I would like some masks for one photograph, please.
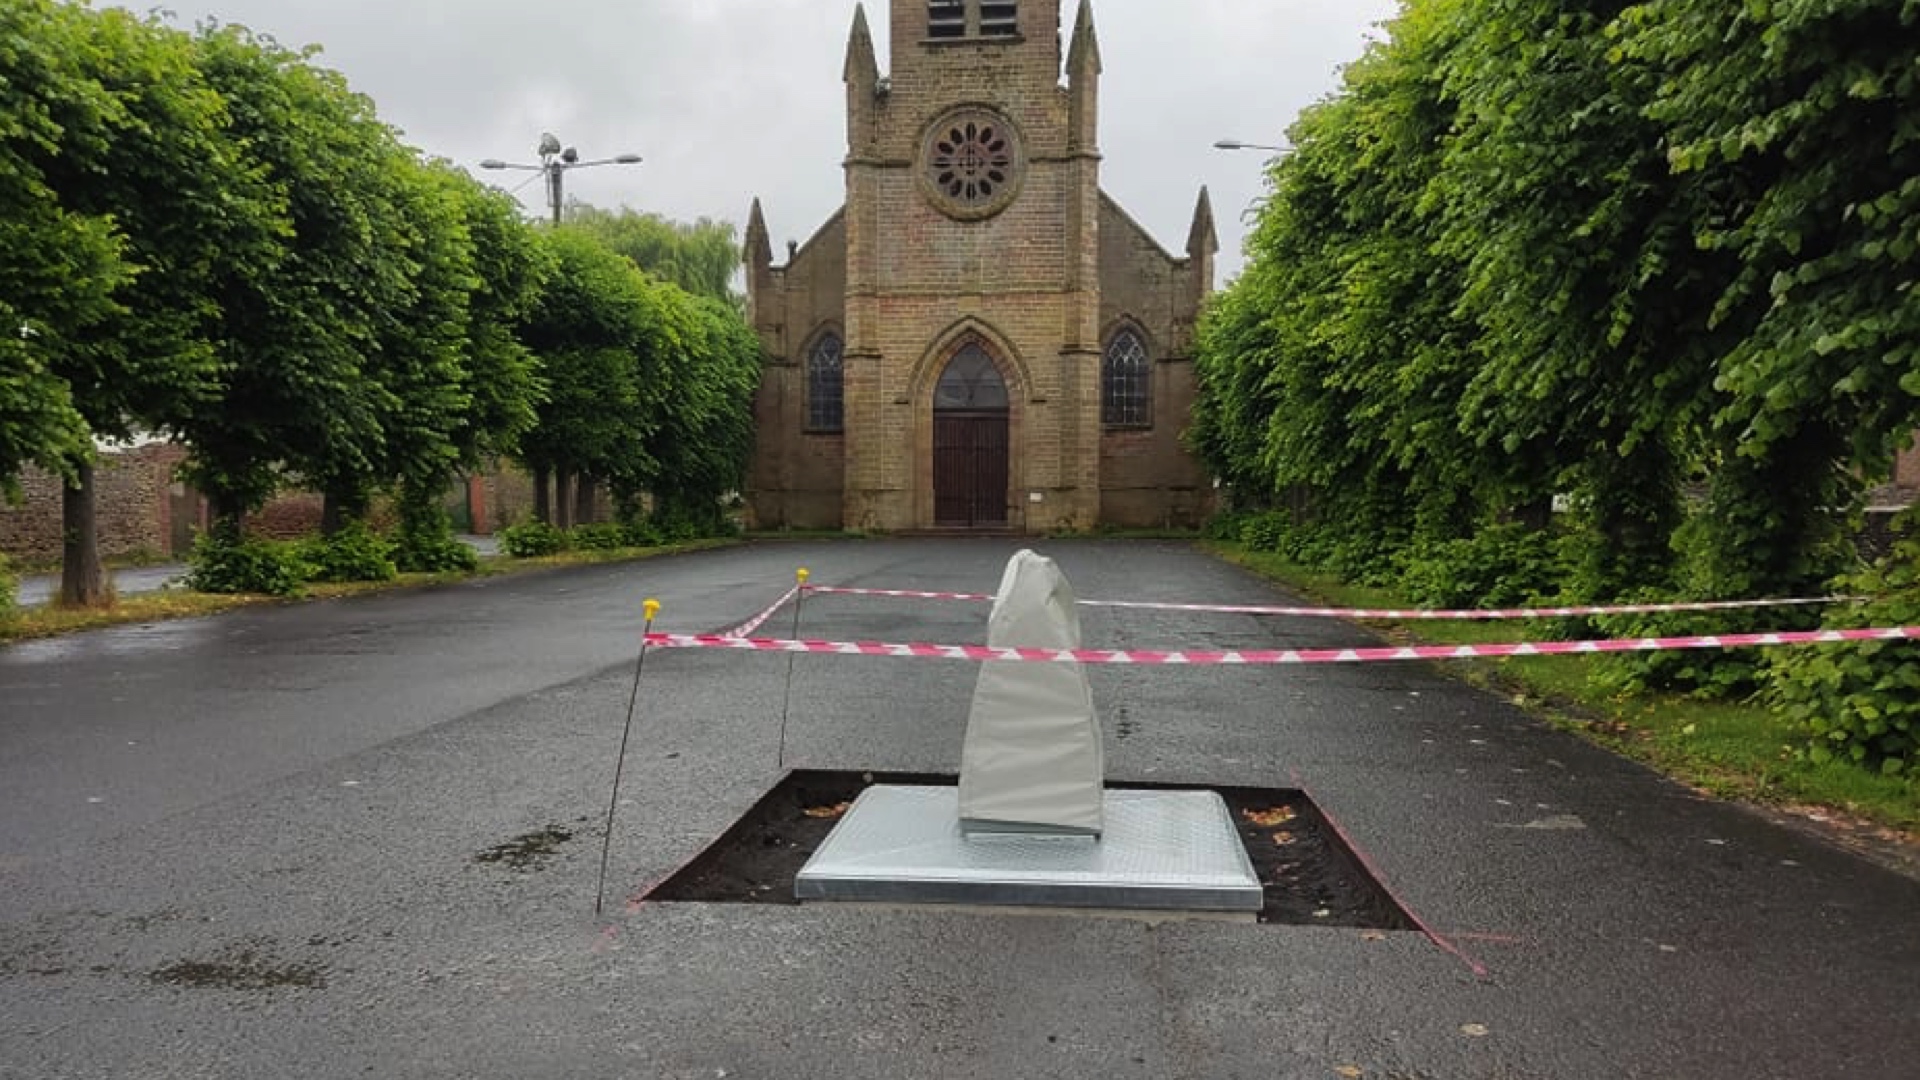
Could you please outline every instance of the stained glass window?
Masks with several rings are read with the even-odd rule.
[[[1101,376],[1103,423],[1109,426],[1124,427],[1144,427],[1150,424],[1150,381],[1151,365],[1144,345],[1138,333],[1127,327],[1114,335],[1103,357]]]
[[[840,337],[830,332],[821,335],[809,352],[806,365],[807,381],[807,426],[809,430],[819,432],[842,432],[844,427],[843,370],[844,348]]]
[[[970,342],[961,348],[949,362],[936,386],[934,404],[936,410],[1001,410],[1008,408],[1009,400],[1006,384],[991,359],[979,344]]]

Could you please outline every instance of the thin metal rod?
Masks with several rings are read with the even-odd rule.
[[[646,615],[641,646],[636,663],[635,672],[618,754],[604,832],[602,857],[600,863],[594,910],[596,917],[602,913],[604,892],[608,869],[618,795],[637,702],[637,694],[647,652],[647,636],[659,606],[656,601],[648,600],[645,605]]]
[[[777,754],[777,767],[780,772],[785,773],[785,762],[784,758],[796,655],[789,651],[779,730],[779,746]],[[791,639],[798,640],[802,606],[807,590],[809,570],[802,568],[797,571],[798,586],[795,598]]]

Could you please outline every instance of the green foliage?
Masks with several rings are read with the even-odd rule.
[[[100,324],[116,312],[113,293],[132,278],[123,239],[106,213],[77,211],[58,197],[50,171],[63,154],[96,161],[109,146],[113,129],[125,112],[88,69],[84,28],[69,6],[46,0],[17,0],[0,6],[0,495],[18,498],[17,474],[26,462],[64,471],[91,447],[86,421],[69,385],[55,367],[67,336]]]
[[[620,527],[622,546],[629,547],[652,547],[659,546],[667,542],[664,534],[653,522],[644,520],[640,521],[623,522]]]
[[[1920,643],[1875,641],[1797,649],[1773,657],[1766,674],[1767,700],[1808,735],[1805,752],[1814,762],[1848,761],[1893,774],[1920,768]],[[1828,629],[1920,625],[1920,538],[1908,538],[1886,559],[1868,569],[1840,579],[1836,588],[1847,594],[1874,598],[1865,604],[1835,606],[1822,625]]]
[[[502,550],[511,556],[518,558],[536,557],[555,554],[567,550],[568,536],[566,532],[546,523],[534,521],[505,527],[499,531],[498,536]]]
[[[298,544],[278,543],[256,538],[243,538],[235,527],[219,527],[197,538],[190,556],[189,588],[200,592],[226,594],[254,593],[278,596],[295,596],[300,594],[313,569],[305,560]]]
[[[603,551],[616,550],[627,546],[625,529],[617,523],[599,523],[574,526],[566,532],[567,547],[574,550],[590,550]]]
[[[1229,523],[1237,524],[1237,539],[1250,550],[1262,552],[1281,553],[1288,545],[1288,539],[1293,529],[1290,515],[1279,511],[1269,511],[1257,514],[1241,515],[1236,519],[1228,519]]]
[[[1571,5],[1544,0],[1407,0],[1384,40],[1346,69],[1340,92],[1304,112],[1289,134],[1295,151],[1272,166],[1242,276],[1205,311],[1196,338],[1197,399],[1187,441],[1222,482],[1236,511],[1284,505],[1288,513],[1239,521],[1248,545],[1359,583],[1392,581],[1397,567],[1422,603],[1509,603],[1539,592],[1571,600],[1742,598],[1807,594],[1850,565],[1845,539],[1864,484],[1886,477],[1893,449],[1920,424],[1920,127],[1920,7],[1906,0],[1814,0],[1795,4],[1668,0]],[[1611,684],[1735,696],[1757,687],[1763,665],[1752,653],[1649,653],[1609,661]],[[1626,635],[1797,627],[1804,611],[1606,620],[1601,630]],[[1547,540],[1548,499],[1570,497],[1563,527]],[[1709,489],[1695,514],[1683,513],[1683,481]]]
[[[4,554],[0,554],[0,620],[10,617],[16,611],[19,581],[10,561]]]
[[[1201,535],[1203,539],[1218,541],[1242,541],[1248,523],[1255,516],[1252,512],[1244,510],[1224,510],[1211,516],[1202,526]]]
[[[752,401],[760,376],[761,353],[758,338],[735,310],[715,300],[690,297],[667,286],[669,307],[682,326],[677,347],[668,346],[670,378],[677,392],[665,409],[652,454],[658,466],[651,485],[657,512],[690,519],[701,535],[717,535],[730,530],[724,498],[743,487],[754,444]]]
[[[1401,591],[1414,603],[1431,608],[1510,607],[1534,603],[1558,593],[1565,576],[1554,536],[1513,522],[1484,528],[1468,538],[1415,544],[1402,554]]]
[[[739,262],[739,247],[733,225],[704,218],[692,224],[673,222],[657,214],[638,212],[626,207],[610,211],[575,202],[568,208],[567,223],[596,235],[604,245],[632,261],[638,268],[691,294],[726,304],[731,303],[730,285]]]
[[[587,232],[568,226],[548,236],[560,267],[529,317],[523,338],[544,361],[550,393],[538,411],[538,424],[521,439],[521,456],[532,469],[594,478],[606,484],[624,520],[634,517],[644,495],[651,493],[657,508],[694,521],[697,533],[718,532],[725,523],[721,498],[742,487],[753,444],[752,399],[760,374],[759,342],[738,313],[722,302],[690,295],[676,286],[651,279]]]
[[[394,557],[399,570],[414,573],[470,572],[478,568],[479,558],[475,549],[453,536],[451,517],[433,494],[404,485],[399,502],[400,520],[395,542]]]
[[[398,569],[394,560],[395,546],[361,521],[352,521],[331,536],[317,537],[301,542],[297,547],[298,556],[305,568],[305,580],[319,582],[389,581],[396,577]]]

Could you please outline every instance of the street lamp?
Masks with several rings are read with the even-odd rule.
[[[612,164],[630,165],[641,163],[641,155],[628,153],[609,158],[581,161],[577,149],[570,147],[562,148],[560,141],[551,133],[543,133],[538,149],[541,162],[537,164],[512,163],[496,159],[486,159],[479,163],[481,168],[491,170],[523,170],[543,173],[546,178],[553,225],[560,225],[563,205],[563,178],[566,171],[571,169]]]
[[[1220,139],[1212,145],[1217,149],[1230,151],[1248,149],[1264,150],[1279,154],[1289,153],[1293,148],[1289,146],[1280,146],[1245,142],[1233,139]]]

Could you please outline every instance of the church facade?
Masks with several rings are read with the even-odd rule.
[[[745,239],[748,309],[766,358],[755,404],[758,442],[745,496],[756,528],[841,528],[867,531],[974,530],[1033,532],[1113,526],[1195,526],[1213,507],[1212,481],[1180,440],[1194,395],[1194,325],[1212,285],[1217,239],[1206,190],[1201,188],[1184,255],[1169,253],[1100,189],[1098,134],[1100,58],[1089,0],[1081,0],[1069,35],[1063,35],[1061,0],[890,0],[891,72],[882,76],[864,11],[856,6],[846,59],[847,139],[845,206],[776,266],[760,200],[754,201]]]

